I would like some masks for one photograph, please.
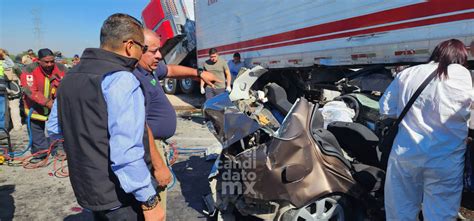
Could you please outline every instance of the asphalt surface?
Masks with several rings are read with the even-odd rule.
[[[46,167],[35,169],[28,169],[18,166],[0,165],[0,221],[13,220],[56,220],[79,221],[92,220],[91,214],[80,207],[76,201],[68,178],[59,178],[54,176],[53,172],[54,162],[50,159],[50,164]],[[206,209],[202,196],[210,192],[207,181],[207,176],[213,161],[206,161],[206,155],[201,151],[195,151],[218,145],[217,141],[203,124],[203,117],[177,117],[178,125],[176,135],[169,140],[177,146],[181,151],[176,162],[172,167],[177,179],[168,194],[168,207],[167,220],[207,220],[206,216],[202,211]],[[26,130],[12,133],[14,147],[20,151],[29,143]],[[191,115],[192,111],[184,114]]]

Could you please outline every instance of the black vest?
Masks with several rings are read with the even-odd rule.
[[[64,144],[67,157],[71,184],[79,204],[83,207],[95,211],[105,210],[124,205],[129,205],[134,199],[133,195],[125,193],[120,186],[118,179],[111,169],[111,162],[109,156],[109,148],[115,148],[109,146],[108,119],[107,106],[102,91],[101,84],[105,74],[121,71],[132,72],[138,60],[129,58],[101,49],[90,49],[85,50],[81,58],[81,62],[69,71],[63,79],[58,90],[58,116],[64,139]],[[145,129],[144,134],[145,160],[150,169],[151,167],[148,137]]]

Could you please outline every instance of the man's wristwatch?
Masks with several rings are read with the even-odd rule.
[[[158,204],[160,200],[159,196],[155,194],[155,195],[152,196],[146,201],[141,204],[141,209],[142,207],[143,211],[148,211],[154,209]]]
[[[201,68],[198,68],[197,71],[197,75],[200,79],[203,71],[205,71]]]

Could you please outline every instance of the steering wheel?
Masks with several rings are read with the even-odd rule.
[[[357,120],[359,114],[360,108],[359,102],[353,96],[347,95],[343,95],[337,97],[333,99],[337,101],[342,101],[350,108],[354,110],[355,114],[353,118],[353,121],[356,122],[356,118]]]

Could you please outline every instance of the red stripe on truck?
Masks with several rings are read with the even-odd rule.
[[[243,52],[275,48],[286,46],[296,45],[301,44],[335,39],[355,36],[373,33],[378,33],[409,28],[419,27],[424,26],[442,23],[444,23],[465,20],[470,19],[474,19],[474,12],[469,12],[471,13],[466,13],[448,16],[435,18],[416,21],[393,25],[384,26],[357,31],[348,32],[324,36],[320,37],[316,37],[281,43],[270,45],[259,46],[251,48],[243,49],[236,48],[236,49],[228,51],[223,51],[218,48],[219,54],[230,54],[236,52]],[[198,57],[205,57],[208,55],[200,53]]]
[[[242,51],[248,51],[285,46],[311,42],[300,38],[305,38],[338,32],[395,22],[399,22],[407,20],[420,18],[447,13],[465,10],[474,8],[474,1],[470,0],[433,0],[425,2],[411,5],[355,17],[313,26],[263,37],[235,43],[214,47],[222,54],[229,54],[244,48],[250,48]],[[379,28],[372,28],[370,32],[366,30],[349,32],[350,36],[344,33],[321,37],[311,38],[312,41],[316,41],[338,38],[337,36],[347,37],[355,35],[352,33],[372,33]],[[397,29],[408,28],[405,24],[385,26],[383,27],[392,27],[390,30],[395,30],[394,27],[400,27]],[[199,57],[205,57],[209,48],[198,50]],[[416,26],[409,26],[412,27],[423,26],[423,21]],[[301,39],[299,41],[285,42],[285,41]],[[274,44],[276,45],[262,46],[266,44]],[[416,24],[413,22],[407,22],[410,24]],[[435,21],[431,19],[424,20]],[[445,16],[452,18],[452,16]]]
[[[415,50],[406,50],[402,51],[395,51],[394,54],[395,56],[408,55],[412,55],[416,53]]]

